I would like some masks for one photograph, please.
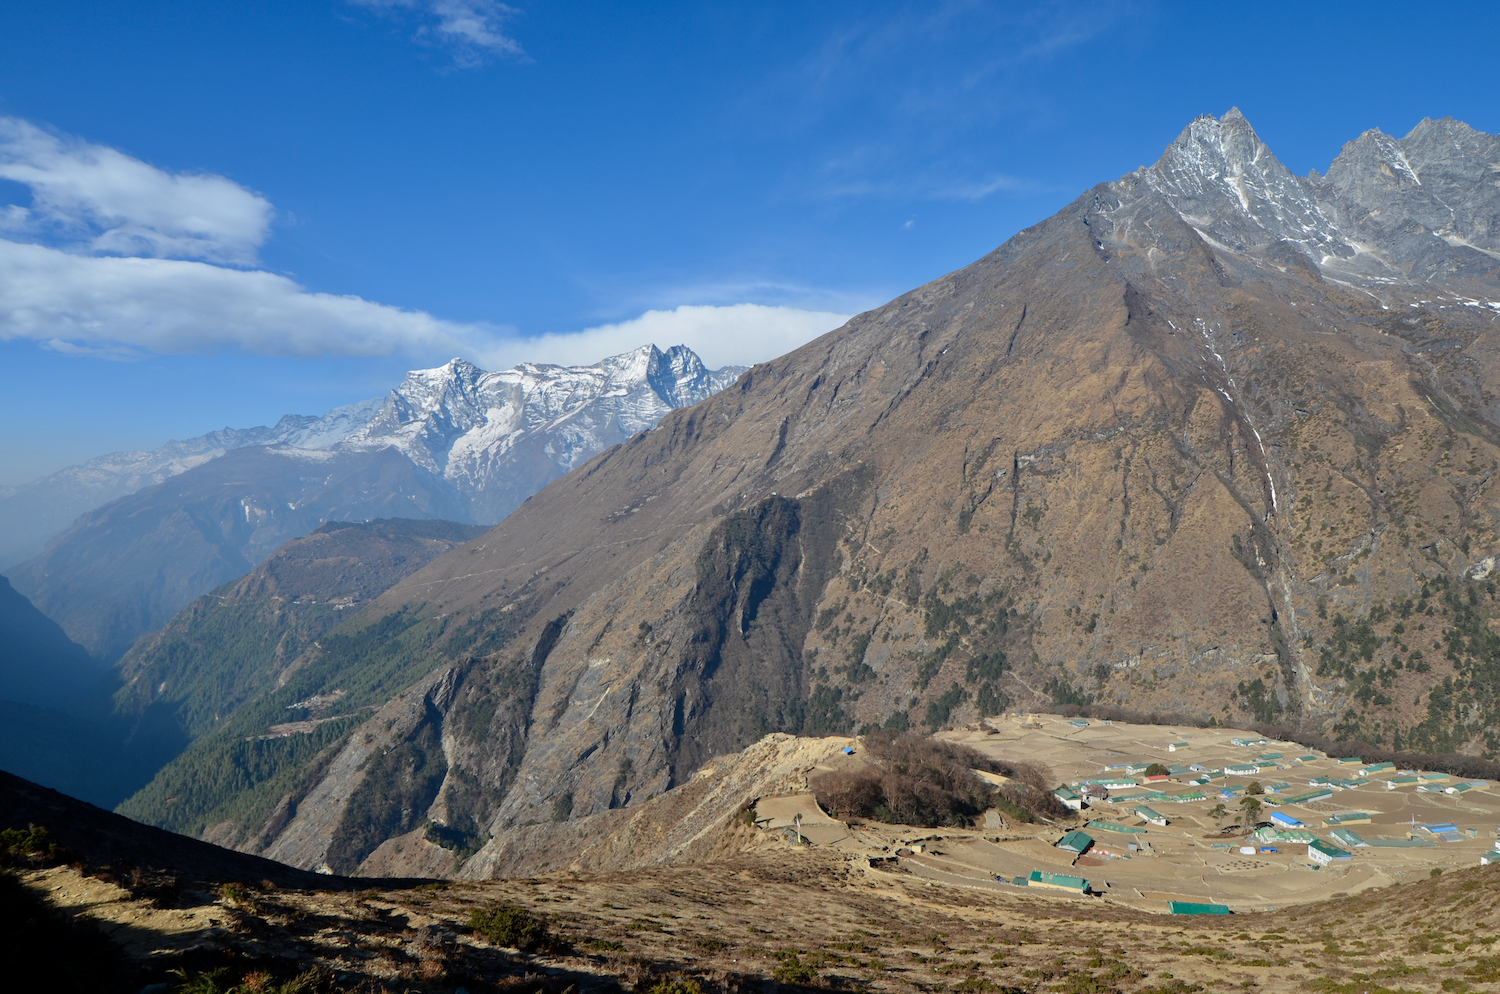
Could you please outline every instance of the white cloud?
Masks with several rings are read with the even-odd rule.
[[[238,270],[192,261],[82,256],[47,247],[0,240],[0,339],[30,339],[56,352],[107,359],[129,359],[146,352],[184,354],[233,349],[264,355],[299,357],[403,354],[426,360],[455,355],[469,356],[488,368],[504,368],[519,362],[588,363],[653,342],[662,347],[685,343],[713,366],[754,363],[774,358],[846,322],[848,314],[745,303],[726,306],[688,305],[669,310],[651,310],[634,319],[573,332],[522,338],[510,327],[460,323],[351,296],[311,292],[286,277],[261,271]]]
[[[488,368],[504,368],[521,361],[541,361],[564,364],[591,363],[602,357],[622,353],[650,342],[664,348],[683,343],[697,353],[709,366],[748,365],[773,359],[847,322],[851,315],[778,306],[744,303],[726,306],[686,305],[670,310],[651,310],[632,320],[589,328],[581,332],[551,334],[505,343],[482,357]]]
[[[353,4],[385,12],[399,9],[416,11],[424,15],[428,22],[418,28],[416,36],[419,41],[446,45],[452,50],[456,63],[466,67],[481,64],[487,54],[525,59],[526,54],[520,44],[505,32],[505,24],[522,12],[496,0],[349,0]]]
[[[213,175],[169,173],[111,148],[53,134],[22,120],[0,116],[0,177],[29,187],[32,206],[9,205],[0,212],[0,232],[27,240],[44,239],[83,251],[104,254],[198,259],[241,265],[252,264],[269,231],[272,209],[270,202],[226,178]]]
[[[44,246],[0,240],[0,339],[32,339],[58,351],[124,357],[133,349],[172,354],[211,352],[226,348],[267,355],[296,356],[412,354],[426,356],[473,353],[494,347],[504,329],[444,321],[422,312],[406,310],[347,296],[310,292],[286,277],[262,271],[239,270],[192,261],[81,256]]]
[[[0,205],[0,241],[0,340],[29,340],[61,354],[124,361],[149,353],[186,354],[228,350],[287,357],[404,355],[423,362],[461,354],[496,369],[524,360],[585,364],[653,342],[663,347],[686,343],[712,365],[749,364],[775,357],[843,323],[848,315],[831,310],[746,303],[650,310],[630,321],[521,339],[513,328],[483,323],[461,323],[356,297],[311,291],[283,275],[247,268],[266,239],[273,211],[270,202],[221,176],[168,173],[110,148],[54,134],[21,120],[0,117],[0,177],[27,185],[33,194],[31,207]],[[713,294],[681,292],[675,299],[742,300],[747,296],[812,303],[813,290],[751,280],[715,286]],[[848,304],[836,295],[822,295],[823,308]]]

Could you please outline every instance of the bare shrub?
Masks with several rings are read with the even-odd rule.
[[[819,802],[825,809],[843,816],[865,816],[885,801],[879,779],[868,771],[856,772],[840,771],[823,775],[817,782],[816,795]]]
[[[1003,775],[1012,781],[999,794],[1011,804],[1032,812],[1049,815],[1065,813],[1065,807],[1050,793],[1051,772],[1042,766],[993,760],[970,748],[911,733],[894,734],[882,732],[865,737],[866,750],[879,764],[876,769],[828,774],[818,780],[815,789],[820,804],[840,817],[864,817],[886,822],[936,827],[968,824],[996,801],[996,789],[971,772],[976,769]]]

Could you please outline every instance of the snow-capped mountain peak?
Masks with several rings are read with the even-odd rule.
[[[1337,226],[1319,205],[1316,185],[1291,173],[1268,148],[1236,107],[1219,119],[1207,114],[1192,121],[1143,177],[1148,186],[1166,198],[1190,224],[1218,242],[1240,250],[1264,249],[1283,240],[1296,244],[1312,257],[1353,255],[1353,250],[1339,234]]]
[[[425,468],[441,476],[474,502],[476,520],[497,520],[550,479],[565,474],[605,448],[653,426],[669,410],[701,401],[734,380],[742,370],[735,366],[710,373],[691,349],[678,345],[664,353],[652,344],[583,367],[526,362],[507,370],[487,372],[460,358],[433,369],[411,371],[366,423],[335,444],[354,448],[394,447]]]
[[[38,552],[46,540],[84,512],[177,475],[235,449],[271,445],[290,455],[394,448],[453,487],[477,523],[496,523],[529,495],[610,446],[652,426],[670,409],[695,404],[735,381],[743,367],[707,370],[697,355],[681,344],[664,351],[650,345],[585,366],[527,363],[491,373],[460,357],[432,369],[413,370],[387,395],[333,409],[322,416],[286,415],[272,428],[224,429],[148,452],[116,453],[0,493],[0,558],[8,566]]]

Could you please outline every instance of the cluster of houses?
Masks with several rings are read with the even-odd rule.
[[[1350,768],[1349,775],[1308,777],[1305,788],[1297,789],[1292,782],[1268,778],[1253,789],[1271,810],[1268,823],[1251,834],[1255,845],[1240,847],[1246,853],[1277,852],[1280,845],[1305,845],[1308,859],[1320,867],[1353,859],[1351,850],[1363,847],[1418,848],[1464,839],[1464,833],[1452,824],[1413,825],[1413,831],[1402,839],[1367,837],[1351,826],[1371,824],[1368,812],[1348,812],[1317,819],[1330,838],[1326,839],[1283,808],[1331,799],[1335,793],[1381,782],[1388,791],[1403,788],[1454,795],[1491,789],[1491,783],[1482,780],[1455,782],[1448,774],[1400,770],[1391,762],[1365,763],[1356,756],[1332,760],[1339,766]],[[1312,754],[1287,758],[1280,752],[1261,752],[1251,759],[1213,768],[1198,763],[1165,765],[1155,760],[1138,760],[1107,767],[1096,777],[1056,788],[1056,798],[1073,812],[1106,802],[1129,810],[1144,825],[1167,827],[1169,819],[1154,806],[1209,800],[1211,794],[1228,801],[1250,790],[1251,784],[1229,784],[1230,777],[1246,778],[1279,771],[1293,771],[1305,763],[1328,761]],[[1055,846],[1078,857],[1090,851],[1107,856],[1123,855],[1100,847],[1093,833],[1108,833],[1125,840],[1124,849],[1137,852],[1146,848],[1144,826],[1090,819],[1086,829],[1067,832]],[[1025,885],[1087,893],[1089,883],[1082,878],[1033,872]],[[1200,914],[1228,913],[1219,905],[1185,905],[1173,913]],[[1230,744],[1244,748],[1266,747],[1265,738],[1235,737]],[[1191,749],[1189,741],[1168,742],[1167,752],[1175,754]],[[1499,846],[1480,857],[1481,864],[1500,863]],[[1197,789],[1167,793],[1168,782]],[[1088,722],[1080,720],[1070,724],[1085,728]]]

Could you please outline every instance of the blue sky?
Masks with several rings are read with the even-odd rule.
[[[1152,161],[1194,115],[1238,107],[1292,170],[1325,169],[1342,144],[1372,126],[1401,136],[1424,116],[1452,115],[1488,132],[1500,132],[1500,96],[1492,62],[1500,9],[1490,5],[1084,3],[616,4],[431,0],[84,3],[0,5],[0,361],[0,484],[15,484],[98,454],[325,408],[385,392],[405,370],[463,354],[491,368],[521,360],[586,361],[645,342],[693,344],[711,364],[766,359],[864,309],[970,262],[1095,184]]]

